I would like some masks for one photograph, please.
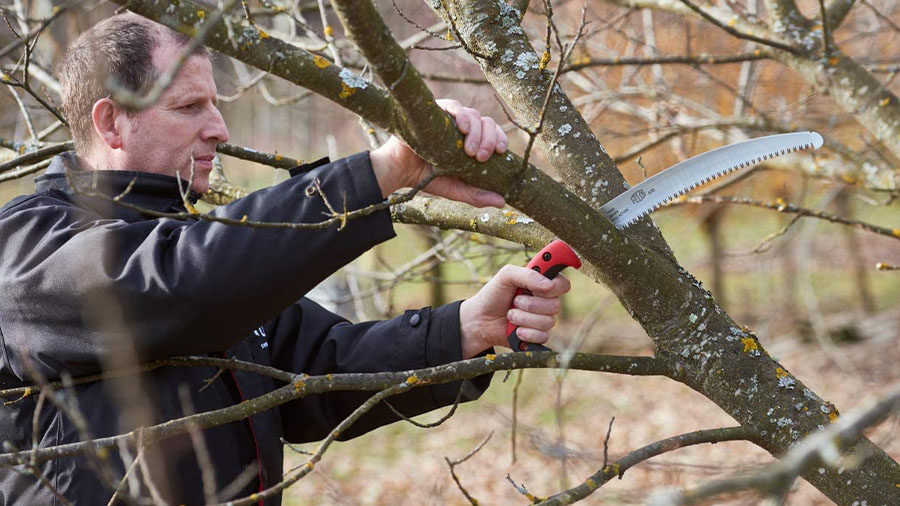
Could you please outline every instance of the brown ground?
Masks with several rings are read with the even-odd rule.
[[[571,487],[603,466],[603,442],[610,417],[616,417],[609,448],[610,460],[658,439],[698,429],[734,425],[732,420],[708,400],[672,380],[570,372],[563,383],[563,432],[569,455],[565,476],[558,456],[555,382],[552,371],[527,371],[522,385],[524,400],[519,416],[518,462],[511,465],[510,434],[511,397],[515,374],[505,384],[499,375],[484,400],[462,407],[459,413],[437,429],[424,430],[405,424],[382,429],[355,441],[331,448],[313,474],[288,491],[285,504],[468,504],[451,479],[444,457],[461,458],[492,432],[492,438],[481,452],[456,468],[463,484],[482,504],[527,504],[504,477],[508,474],[534,494],[547,495],[561,490],[565,479]],[[838,346],[827,351],[815,343],[802,343],[788,337],[766,342],[770,352],[809,387],[837,405],[845,414],[879,396],[900,378],[898,336],[899,313],[895,311],[878,316],[885,331],[865,341]],[[682,449],[643,463],[591,495],[583,504],[641,504],[664,487],[693,487],[715,477],[773,461],[769,455],[749,443],[732,442]],[[895,436],[899,425],[894,419],[871,431],[871,437],[894,457],[900,457],[900,443]],[[832,503],[801,479],[794,487],[788,505],[824,505]],[[719,498],[710,504],[758,504],[757,496]],[[297,455],[289,457],[289,467],[303,461]],[[421,417],[431,422],[439,416],[434,414]],[[632,349],[631,353],[648,353],[648,349]],[[636,335],[622,341],[640,342]],[[838,357],[843,365],[837,366],[833,357]]]

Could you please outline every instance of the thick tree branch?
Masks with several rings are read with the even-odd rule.
[[[396,372],[341,374],[318,376],[292,374],[290,383],[269,393],[234,406],[168,421],[158,425],[116,436],[21,452],[17,454],[0,454],[0,468],[15,465],[20,457],[35,463],[77,455],[91,448],[113,449],[121,440],[134,445],[140,433],[146,445],[188,431],[190,426],[205,428],[240,420],[298,398],[330,391],[369,391],[382,390],[405,383],[421,386],[435,385],[473,378],[491,372],[519,369],[560,367],[557,354],[551,352],[533,353],[528,352],[485,356],[424,369]],[[631,357],[577,353],[567,365],[571,369],[644,376],[677,376],[677,366],[668,361],[651,357]]]

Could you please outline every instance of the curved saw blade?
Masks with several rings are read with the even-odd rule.
[[[619,229],[626,227],[670,200],[693,189],[698,186],[735,170],[754,165],[768,159],[802,149],[816,149],[822,146],[823,138],[817,132],[795,132],[797,133],[780,134],[752,139],[721,147],[708,151],[676,164],[665,170],[656,174],[612,199],[600,208],[600,212]]]

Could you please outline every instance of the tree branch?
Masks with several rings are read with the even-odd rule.
[[[893,229],[879,226],[857,220],[802,207],[779,200],[775,202],[766,202],[745,198],[703,194],[684,196],[667,204],[662,207],[671,207],[683,204],[722,203],[735,204],[768,209],[788,214],[793,214],[804,217],[808,217],[845,225],[895,239],[900,239],[900,228]]]
[[[863,434],[864,430],[881,422],[900,408],[900,385],[895,385],[886,396],[854,415],[839,417],[835,423],[808,437],[775,463],[759,473],[748,475],[734,476],[714,481],[684,492],[669,494],[660,498],[664,504],[676,506],[697,504],[711,497],[742,490],[756,490],[764,494],[777,496],[786,491],[797,477],[820,466],[837,467],[843,458],[849,460],[848,466],[860,464],[871,456],[865,452],[845,454],[853,451],[853,446]]]
[[[298,398],[330,391],[364,391],[383,390],[401,384],[410,382],[416,386],[427,386],[474,378],[492,372],[516,369],[559,367],[557,354],[550,352],[533,353],[529,352],[485,356],[424,369],[396,372],[333,374],[318,376],[291,374],[291,383],[258,397],[232,406],[172,420],[141,430],[146,445],[188,431],[190,425],[205,428],[240,420]],[[677,376],[677,368],[668,361],[651,357],[633,357],[577,353],[568,365],[568,369],[615,373],[639,376]],[[91,448],[110,449],[122,441],[133,444],[137,441],[138,430],[121,435],[20,452],[16,455],[0,453],[0,467],[15,466],[19,458],[29,459],[35,463],[78,455]]]
[[[740,39],[751,41],[796,55],[804,54],[801,50],[791,45],[774,40],[764,38],[751,34],[742,32],[726,24],[721,22],[712,15],[708,13],[695,4],[690,0],[679,0],[690,9],[714,25],[732,35]]]
[[[661,440],[631,452],[610,465],[606,465],[580,484],[568,490],[556,494],[538,503],[543,506],[555,506],[571,504],[584,498],[615,477],[621,478],[625,471],[636,465],[653,457],[685,447],[708,443],[714,444],[718,442],[752,440],[755,436],[754,430],[739,426],[726,428],[701,430],[676,436]]]
[[[856,3],[856,0],[828,0],[825,5],[827,25],[831,30],[835,30],[839,27]]]

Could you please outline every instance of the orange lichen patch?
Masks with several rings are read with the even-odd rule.
[[[727,21],[727,25],[730,27],[734,27],[737,23],[737,17],[732,17]]]
[[[451,31],[451,30],[448,29],[447,33],[446,33],[444,38],[448,41],[452,41],[453,39],[453,35]]]
[[[848,174],[844,174],[840,177],[844,182],[849,184],[853,184],[857,181],[856,180],[852,175]]]
[[[196,13],[197,17],[201,20],[205,19],[206,15],[206,11],[202,10],[198,10]]]
[[[293,384],[295,392],[300,393],[302,393],[305,389],[306,385],[305,381],[301,380],[296,380]]]
[[[900,229],[893,229],[892,231],[892,235],[894,235],[896,237],[900,238]]]
[[[758,56],[762,54],[761,50],[757,49],[753,51],[753,55]]]
[[[490,362],[496,359],[496,354],[488,354],[484,357],[486,361]]]
[[[259,35],[261,39],[265,39],[270,37],[269,36],[266,32],[261,29],[258,29]]]
[[[511,225],[516,224],[518,219],[518,213],[511,211],[505,210],[504,209],[503,214],[507,217],[506,224]]]
[[[547,66],[551,59],[551,55],[549,51],[545,51],[542,56],[539,65],[539,69],[541,70],[545,70]]]
[[[339,94],[339,99],[346,99],[356,93],[356,89],[349,86],[345,83],[341,82],[342,90]]]
[[[590,478],[585,481],[585,485],[587,485],[591,490],[595,490],[597,487],[597,486],[596,482],[592,479],[591,480]]]
[[[412,385],[419,383],[420,379],[415,375],[411,375],[406,379],[406,383]]]
[[[744,346],[744,352],[747,353],[758,350],[758,344],[754,338],[750,337],[745,337],[740,340]]]
[[[324,33],[326,37],[332,37],[334,33],[334,32],[333,28],[329,25],[326,25],[324,29]]]
[[[248,214],[247,216],[246,214],[242,216],[240,220],[240,223],[246,223],[248,220]]]
[[[828,415],[829,421],[833,423],[837,421],[839,417],[839,415],[836,409],[829,413]]]
[[[611,464],[603,468],[603,471],[605,475],[614,476],[619,474],[620,472],[620,465],[618,464]]]
[[[789,373],[779,366],[777,369],[776,367],[776,375],[779,379],[782,378],[789,376]]]
[[[314,63],[317,67],[321,69],[329,67],[331,64],[328,60],[320,56],[316,55],[313,58]]]
[[[828,60],[829,65],[833,66],[837,65],[840,61],[840,58],[838,57],[833,57]]]
[[[456,147],[460,149],[463,147],[463,143],[462,140],[457,140],[456,143]]]
[[[883,107],[888,105],[892,102],[891,101],[890,97],[886,97],[888,98],[884,98],[880,103],[880,106]]]

